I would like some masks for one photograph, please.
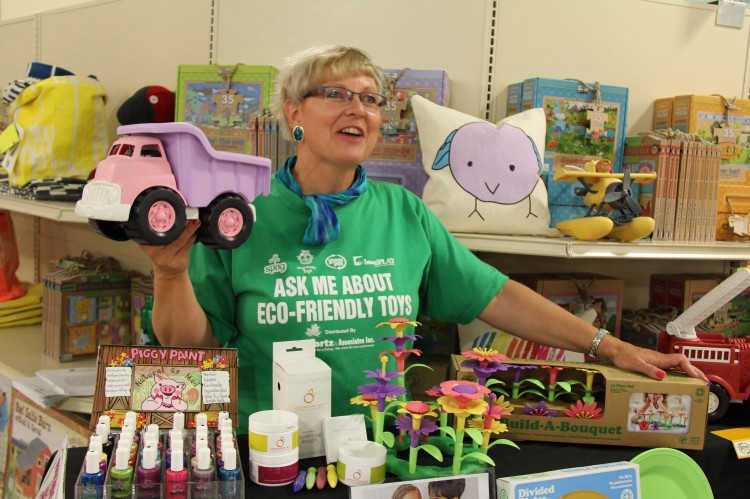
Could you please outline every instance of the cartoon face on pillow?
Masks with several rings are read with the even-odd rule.
[[[547,201],[547,193],[540,175],[542,164],[540,149],[544,143],[546,127],[545,119],[542,109],[533,109],[505,119],[497,125],[433,103],[419,96],[412,96],[412,103],[419,133],[425,171],[429,177],[422,198],[452,232],[521,235],[560,235],[557,231],[549,228],[550,217]]]

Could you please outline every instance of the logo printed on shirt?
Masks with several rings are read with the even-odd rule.
[[[305,334],[309,337],[314,337],[316,338],[321,335],[322,332],[320,328],[317,324],[312,324],[306,329]]]
[[[309,250],[301,250],[301,251],[297,258],[301,265],[301,266],[296,267],[304,273],[309,274],[317,267],[310,265],[314,258]]]
[[[287,269],[287,265],[284,261],[283,264],[277,254],[274,254],[269,260],[269,265],[264,267],[264,273],[266,274],[285,273]]]
[[[332,269],[336,270],[340,270],[344,269],[347,265],[346,258],[341,255],[335,255],[335,254],[327,257],[325,261],[326,266]]]
[[[395,258],[393,257],[373,259],[369,259],[365,257],[361,256],[353,256],[353,262],[354,266],[360,266],[367,265],[377,267],[387,266],[391,266],[395,265]]]

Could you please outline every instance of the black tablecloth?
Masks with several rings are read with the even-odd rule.
[[[642,448],[611,446],[562,444],[543,442],[519,441],[520,450],[500,444],[490,450],[490,455],[496,463],[495,474],[498,477],[540,472],[573,467],[601,464],[618,461],[628,461],[646,449]],[[708,425],[704,450],[696,451],[689,450],[683,451],[697,462],[708,478],[716,499],[734,499],[746,496],[750,490],[750,459],[739,461],[730,442],[711,433],[715,430],[750,426],[750,416],[740,404],[733,404],[728,413],[718,424]],[[248,453],[247,436],[241,434],[238,438],[238,448],[241,454],[246,483],[246,498],[294,496],[291,485],[276,487],[261,487],[248,480],[247,457]],[[66,471],[66,498],[73,498],[75,481],[83,463],[86,448],[70,448],[68,452]],[[340,484],[335,489],[314,490],[317,499],[348,498],[349,487]],[[300,460],[300,469],[325,465],[325,458]]]

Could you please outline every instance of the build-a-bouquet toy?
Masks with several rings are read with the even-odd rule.
[[[379,369],[365,371],[367,376],[376,382],[358,387],[360,395],[352,399],[352,403],[370,407],[374,443],[385,446],[385,470],[404,479],[424,478],[452,474],[483,472],[488,465],[494,466],[494,461],[486,454],[490,448],[499,444],[517,446],[509,440],[499,438],[490,443],[490,437],[506,432],[506,425],[498,421],[512,410],[503,396],[496,396],[489,388],[493,382],[487,375],[500,365],[498,361],[506,358],[494,351],[478,349],[467,354],[485,376],[478,381],[448,380],[429,391],[436,399],[433,403],[407,399],[404,377],[410,368],[429,367],[418,363],[405,368],[405,360],[412,355],[421,356],[420,350],[406,348],[407,344],[419,339],[418,335],[405,334],[407,328],[419,326],[419,322],[396,318],[379,324],[378,327],[390,327],[394,334],[385,338],[394,344],[395,349],[381,352]],[[426,452],[442,464],[445,455],[452,455],[452,465],[417,465],[417,457],[420,451]],[[398,431],[398,441],[394,434],[384,429],[386,417],[395,418],[395,427]],[[396,371],[386,371],[389,357],[396,359]],[[346,480],[345,471],[339,469],[339,478]],[[453,416],[454,426],[448,425],[448,414]],[[467,435],[472,442],[468,445],[463,445]],[[409,454],[406,459],[400,457],[405,453]]]

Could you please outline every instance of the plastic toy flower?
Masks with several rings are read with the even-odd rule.
[[[459,408],[466,408],[470,402],[482,399],[486,395],[490,393],[489,389],[479,383],[462,380],[451,380],[440,383],[440,388],[443,394],[456,400],[458,404]]]
[[[417,430],[423,417],[428,416],[437,417],[438,415],[429,404],[419,401],[412,401],[401,404],[402,408],[398,409],[397,413],[408,414],[414,424],[412,429]]]
[[[509,358],[493,349],[483,348],[477,347],[470,351],[464,351],[461,355],[469,359],[461,363],[462,367],[472,368],[480,384],[484,385],[488,377],[498,370],[507,370],[509,366],[500,362]]]
[[[527,404],[524,408],[524,413],[529,416],[552,417],[557,417],[557,411],[547,409],[546,402],[542,401],[535,407]]]
[[[650,423],[644,420],[642,420],[638,423],[640,430],[645,431],[649,429],[650,425]]]
[[[569,407],[571,408],[564,411],[565,415],[569,417],[583,419],[599,419],[603,417],[601,408],[597,408],[596,402],[591,403],[579,401]]]
[[[412,354],[419,356],[421,356],[421,350],[415,349],[398,349],[396,350],[387,350],[380,353],[379,355],[382,356],[386,354],[393,356],[397,363],[397,368],[398,372],[404,372],[405,368],[405,361],[408,356]]]
[[[350,399],[350,403],[370,407],[372,420],[375,421],[377,414],[377,407],[379,399],[375,396],[369,395],[359,395]],[[389,402],[393,400],[393,398],[386,398],[385,402]]]
[[[383,429],[384,421],[385,403],[388,398],[394,398],[407,392],[403,386],[390,384],[390,379],[403,376],[396,371],[391,371],[386,373],[386,365],[388,361],[386,355],[380,358],[382,366],[381,371],[365,371],[367,377],[376,379],[377,383],[361,385],[357,388],[360,394],[377,399],[377,411],[374,425],[374,441],[378,443],[383,443]]]
[[[440,387],[436,385],[429,389],[425,391],[425,395],[426,394],[433,397],[439,397],[444,395],[444,394],[440,388]]]
[[[386,322],[380,323],[375,327],[390,326],[395,333],[398,338],[403,337],[403,333],[406,328],[410,326],[421,326],[421,323],[417,321],[410,321],[405,318],[393,318]]]

